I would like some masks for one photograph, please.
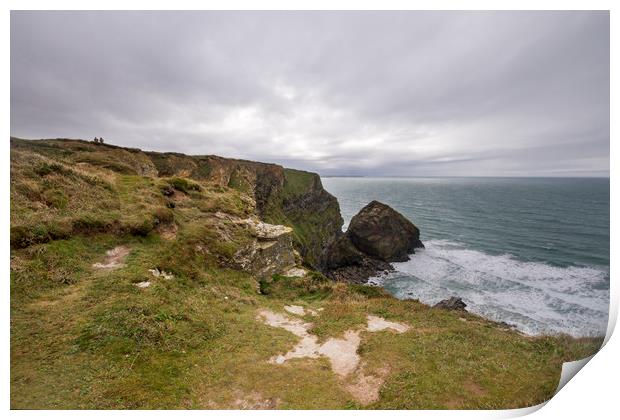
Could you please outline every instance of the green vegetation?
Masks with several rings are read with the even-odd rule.
[[[175,189],[182,192],[188,194],[192,191],[200,191],[201,189],[199,185],[184,178],[175,177],[168,180],[169,184]]]
[[[411,326],[404,334],[362,332],[358,351],[367,374],[384,375],[378,399],[366,408],[512,408],[536,404],[549,398],[557,386],[562,362],[586,357],[600,348],[601,340],[564,337],[525,337],[476,316],[433,309],[416,301],[398,301],[375,287],[334,283],[315,271],[299,279],[278,275],[261,283],[250,274],[232,268],[236,252],[252,239],[246,228],[230,220],[254,214],[253,199],[238,189],[205,180],[191,179],[172,173],[163,178],[138,175],[72,160],[89,153],[105,153],[90,142],[11,142],[11,408],[25,408],[359,408],[363,407],[346,388],[347,380],[334,375],[326,358],[291,360],[279,365],[269,363],[270,357],[290,351],[299,339],[285,330],[266,325],[256,316],[261,308],[284,314],[284,305],[299,305],[317,312],[302,319],[313,324],[310,332],[323,341],[364,326],[368,313]],[[289,170],[281,203],[312,190],[310,174]],[[122,245],[129,252],[114,270],[92,266],[106,261],[106,252]],[[137,152],[105,146],[114,156],[129,160],[116,163],[134,168],[142,159]],[[314,221],[297,231],[308,241]],[[155,277],[149,270],[156,269],[172,275]],[[172,195],[163,195],[162,186],[172,187]],[[149,287],[136,287],[148,281]]]
[[[320,252],[327,244],[325,239],[331,239],[335,233],[340,231],[342,223],[339,207],[335,199],[330,200],[326,191],[320,188],[320,179],[317,174],[293,169],[284,169],[285,180],[282,192],[272,198],[264,212],[263,217],[270,223],[287,225],[292,227],[294,231],[294,239],[296,246],[304,257],[305,262],[313,267],[318,267],[320,262]],[[301,201],[303,205],[290,205]]]

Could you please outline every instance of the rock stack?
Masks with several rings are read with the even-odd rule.
[[[409,260],[409,255],[415,253],[415,249],[425,247],[420,240],[420,231],[416,226],[402,215],[387,205],[376,201],[372,201],[353,217],[347,231],[328,246],[325,252],[323,272],[334,280],[361,283],[379,272],[394,269],[389,262],[399,262]]]

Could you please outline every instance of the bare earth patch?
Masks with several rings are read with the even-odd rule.
[[[246,410],[257,410],[274,409],[278,407],[279,400],[275,398],[270,398],[266,399],[261,396],[258,392],[252,392],[250,394],[238,397],[233,403],[233,407],[237,409]]]
[[[130,248],[123,245],[114,248],[106,252],[106,256],[103,263],[97,263],[93,264],[93,268],[108,270],[112,270],[124,267],[125,265],[123,262],[126,257],[130,253]]]
[[[170,223],[172,224],[164,224],[160,225],[157,229],[158,234],[159,233],[161,238],[167,240],[172,240],[176,239],[178,228],[176,224],[174,223]]]
[[[283,308],[288,312],[295,315],[303,316],[307,314],[307,313],[313,316],[317,316],[317,311],[310,309],[303,308],[302,306],[294,305],[288,305]]]
[[[379,317],[372,315],[368,315],[367,318],[368,322],[367,331],[374,332],[383,330],[387,329],[391,329],[399,333],[403,333],[409,330],[409,326],[404,324],[395,322],[391,322]]]
[[[307,331],[313,326],[298,319],[292,319],[285,315],[276,313],[269,310],[260,310],[258,314],[267,325],[282,328],[298,336],[300,340],[292,350],[283,355],[272,356],[270,363],[282,364],[291,359],[298,358],[318,358],[323,356],[328,358],[333,372],[343,379],[356,372],[355,378],[351,378],[343,385],[362,405],[378,400],[379,390],[384,381],[384,374],[379,377],[364,374],[362,368],[358,368],[361,360],[357,352],[360,342],[360,336],[361,330],[346,330],[342,338],[330,338],[320,345],[316,336]],[[406,332],[410,327],[400,323],[387,321],[379,317],[369,315],[366,331],[373,332],[390,329],[398,333]],[[306,311],[303,307],[293,305],[284,307],[288,312],[299,315],[304,315]]]
[[[388,373],[388,369],[383,369],[379,372],[379,376],[368,375],[364,375],[363,370],[361,368],[357,375],[356,381],[346,384],[345,388],[349,393],[355,397],[355,399],[364,405],[369,404],[379,399],[379,391],[385,380]]]

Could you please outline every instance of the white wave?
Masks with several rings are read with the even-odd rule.
[[[608,282],[608,271],[592,267],[558,267],[538,262],[523,262],[510,255],[493,255],[465,248],[458,243],[442,240],[425,241],[426,249],[418,250],[410,261],[393,264],[397,272],[385,278],[372,280],[381,283],[399,298],[413,297],[431,305],[450,296],[459,296],[463,298],[471,311],[496,320],[514,324],[521,330],[529,334],[550,333],[566,333],[576,336],[600,334],[605,332],[609,303],[609,290],[602,286]]]

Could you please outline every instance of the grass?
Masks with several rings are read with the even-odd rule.
[[[584,357],[599,348],[598,340],[573,340],[562,337],[525,338],[472,315],[463,323],[457,314],[429,308],[415,301],[401,301],[360,288],[326,281],[319,275],[295,279],[276,277],[270,284],[270,293],[260,294],[258,282],[248,274],[208,266],[194,274],[184,266],[192,266],[191,255],[177,255],[176,265],[166,265],[162,250],[167,242],[154,235],[145,238],[101,236],[88,240],[78,238],[41,245],[30,262],[13,270],[11,309],[11,408],[231,408],[258,393],[260,400],[276,400],[278,408],[334,408],[357,407],[324,360],[298,359],[279,366],[266,363],[271,356],[288,351],[297,339],[286,331],[268,327],[256,319],[257,309],[265,307],[281,312],[285,304],[295,303],[322,310],[311,331],[322,340],[362,326],[368,313],[410,324],[413,330],[399,336],[388,332],[363,333],[359,352],[370,372],[387,367],[389,374],[378,401],[369,408],[444,408],[454,404],[466,408],[509,408],[536,404],[549,398],[557,385],[562,361]],[[92,263],[101,260],[104,250],[121,243],[132,248],[125,267],[108,273],[92,269]],[[176,275],[172,280],[150,278],[147,270],[160,265]],[[148,289],[138,289],[134,283],[148,279],[153,283]],[[474,395],[466,389],[471,382],[484,391]],[[13,256],[25,260],[25,249]]]
[[[416,301],[398,301],[376,287],[334,283],[315,271],[300,279],[277,275],[267,281],[259,281],[250,274],[230,268],[235,253],[251,239],[247,229],[214,216],[218,211],[245,218],[255,211],[252,198],[236,188],[178,176],[155,178],[72,161],[76,157],[105,150],[86,142],[51,141],[29,147],[18,141],[11,148],[11,242],[21,238],[11,250],[11,372],[11,408],[99,408],[103,409],[276,407],[281,408],[362,408],[333,373],[326,359],[295,359],[278,366],[267,362],[272,356],[290,351],[298,339],[283,329],[268,327],[256,317],[262,307],[282,313],[284,305],[298,304],[319,311],[319,316],[303,318],[313,324],[310,332],[323,341],[364,325],[368,313],[408,324],[412,328],[404,334],[362,332],[359,353],[367,373],[387,372],[378,399],[366,408],[513,408],[536,404],[550,398],[558,383],[562,362],[586,357],[600,348],[601,339],[573,339],[569,337],[524,337],[471,314],[460,314],[431,308]],[[95,269],[92,264],[104,261],[106,251],[121,244],[131,249],[122,267],[110,271]],[[287,172],[286,197],[303,195],[312,181],[306,173]],[[125,164],[134,168],[138,153],[109,146],[114,155],[130,159]],[[172,279],[151,276],[153,267],[174,275]],[[172,196],[162,195],[162,184],[174,188]],[[166,237],[164,227],[176,227],[174,238]],[[151,286],[142,290],[135,285],[148,279]]]

